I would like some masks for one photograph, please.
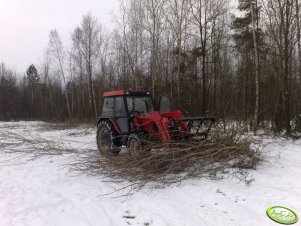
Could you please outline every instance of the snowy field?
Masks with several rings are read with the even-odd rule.
[[[279,225],[266,217],[266,209],[273,205],[281,205],[291,208],[301,215],[301,140],[265,139],[269,144],[264,148],[265,161],[261,162],[257,170],[252,172],[254,181],[247,185],[234,178],[219,180],[197,179],[183,181],[181,184],[150,191],[146,187],[129,197],[121,196],[128,191],[122,191],[104,196],[126,185],[106,181],[104,178],[76,173],[70,170],[68,165],[79,156],[77,152],[96,151],[95,134],[95,128],[84,125],[77,128],[63,128],[40,122],[12,122],[6,123],[0,122],[0,226],[16,226],[20,225],[37,226],[85,226],[152,225],[156,226],[165,225],[177,226],[200,225],[240,225],[258,226],[265,225]],[[36,146],[37,141],[46,150],[50,148],[65,147],[71,149],[63,154],[53,152],[52,155],[36,156],[29,154]],[[295,225],[301,225],[300,221]]]

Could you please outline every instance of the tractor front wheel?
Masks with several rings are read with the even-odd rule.
[[[141,141],[137,135],[138,134],[130,134],[128,138],[127,146],[128,150],[129,148],[130,156],[135,158],[136,157],[140,156],[142,153],[142,148]]]

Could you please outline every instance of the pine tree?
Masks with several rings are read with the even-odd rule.
[[[238,9],[245,14],[241,16],[234,17],[232,25],[232,28],[235,32],[233,36],[236,45],[235,46],[237,50],[240,54],[242,63],[239,65],[238,72],[239,79],[243,84],[241,87],[243,91],[243,99],[241,104],[243,109],[244,109],[243,113],[244,119],[249,117],[253,118],[254,124],[251,124],[255,130],[259,123],[259,72],[260,74],[259,50],[262,45],[262,32],[258,25],[259,23],[259,12],[260,8],[257,3],[257,0],[239,0],[239,4]],[[252,117],[252,112],[254,114]]]
[[[34,104],[34,94],[35,90],[37,87],[40,81],[40,76],[35,66],[33,64],[31,65],[30,65],[26,71],[27,76],[27,80],[31,89],[32,99],[31,97],[32,103],[33,106]]]

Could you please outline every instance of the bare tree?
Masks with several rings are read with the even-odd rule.
[[[120,47],[122,50],[123,59],[123,63],[127,64],[130,72],[129,76],[125,75],[127,74],[126,69],[127,65],[124,65],[123,70],[124,76],[128,77],[134,80],[135,87],[136,89],[143,88],[144,79],[143,75],[146,71],[144,65],[146,64],[145,59],[145,54],[147,47],[145,44],[146,34],[145,36],[146,31],[144,26],[145,16],[144,1],[131,0],[127,2],[122,0],[120,7],[121,17],[118,22],[118,26],[121,28],[122,32],[120,36],[124,40],[121,40]]]
[[[209,45],[209,41],[211,37],[210,29],[211,31],[212,22],[224,13],[224,9],[225,1],[197,0],[190,0],[190,5],[192,14],[194,19],[194,23],[198,29],[199,35],[199,41],[200,45],[194,48],[194,52],[198,54],[201,58],[201,65],[202,87],[202,108],[201,110],[202,114],[205,114],[207,109],[208,85],[208,70],[207,66],[208,62],[207,58],[211,50],[211,46]]]
[[[79,55],[83,58],[79,58],[84,61],[85,67],[84,69],[87,76],[88,85],[89,93],[89,101],[90,111],[95,113],[94,114],[96,118],[98,116],[96,99],[93,81],[94,69],[95,69],[100,52],[100,43],[102,31],[100,26],[95,18],[89,13],[83,17],[81,27],[77,28],[73,36],[74,36],[73,40],[74,46],[78,47]]]
[[[189,12],[189,7],[185,0],[171,0],[167,2],[165,14],[166,20],[173,36],[174,42],[174,50],[176,54],[176,59],[174,75],[177,83],[177,101],[181,103],[181,82],[180,78],[181,74],[181,64],[183,61],[183,52],[185,52],[185,46],[189,35],[187,31],[188,21],[190,15]],[[173,90],[171,86],[171,92]],[[170,96],[173,96],[172,92]],[[173,76],[172,79],[173,81]]]
[[[72,57],[75,63],[74,68],[77,78],[77,87],[76,85],[77,98],[79,114],[80,117],[84,117],[86,116],[85,111],[86,107],[85,90],[85,84],[87,83],[84,77],[85,77],[84,72],[85,74],[84,65],[84,57],[80,48],[81,40],[81,29],[78,27],[76,27],[71,35],[72,41],[73,41],[73,45],[71,51]]]
[[[163,10],[163,6],[165,2],[164,0],[144,0],[145,14],[146,19],[145,22],[145,26],[144,24],[146,30],[149,34],[150,42],[150,54],[151,52],[150,60],[151,64],[150,69],[151,78],[152,82],[152,87],[153,97],[154,99],[156,95],[156,91],[155,89],[157,84],[158,64],[158,59],[159,45],[160,37],[162,30],[163,27],[162,22]]]
[[[67,105],[68,113],[70,119],[72,118],[69,101],[68,96],[66,79],[65,66],[66,66],[65,61],[66,53],[65,53],[61,39],[57,31],[58,30],[51,30],[49,37],[49,46],[48,44],[49,52],[53,58],[53,62],[54,62],[59,73],[61,78],[62,78],[65,89],[65,97]]]

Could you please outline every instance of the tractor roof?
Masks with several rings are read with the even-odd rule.
[[[125,96],[123,95],[132,96],[149,96],[151,95],[150,92],[141,90],[118,90],[114,91],[104,92],[103,97],[107,97],[120,96]]]

